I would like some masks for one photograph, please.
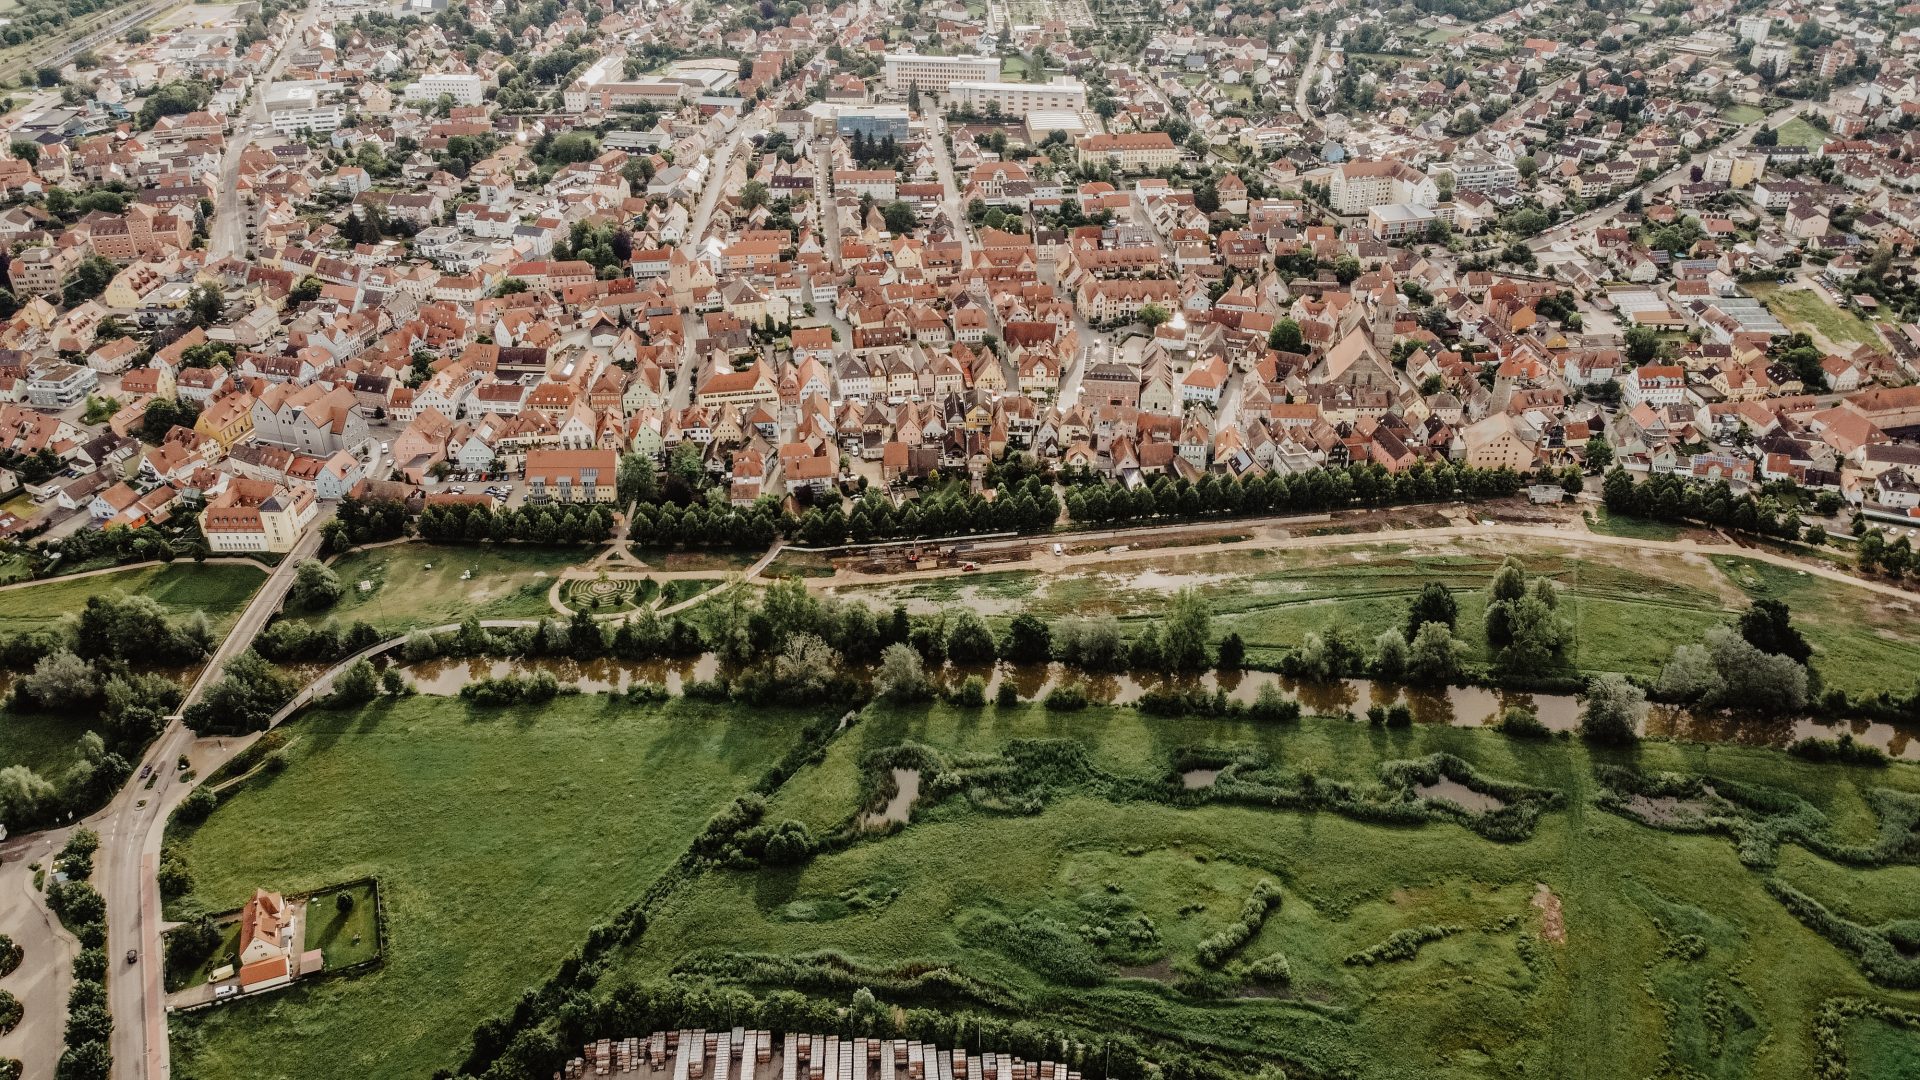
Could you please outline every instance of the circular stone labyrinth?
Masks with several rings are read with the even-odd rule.
[[[569,581],[563,589],[563,601],[575,610],[597,611],[614,610],[634,606],[640,591],[640,582],[635,579],[596,578]]]

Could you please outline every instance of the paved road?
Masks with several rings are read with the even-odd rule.
[[[233,132],[223,158],[214,218],[209,224],[208,261],[246,256],[245,208],[241,203],[237,190],[238,174],[242,158],[252,142],[254,124],[266,125],[265,92],[279,76],[287,60],[305,32],[318,18],[318,10],[309,10],[282,43],[263,77],[256,82],[246,107],[235,116]]]
[[[1807,106],[1806,102],[1795,102],[1741,128],[1739,133],[1714,148],[1694,154],[1660,176],[1623,194],[1618,198],[1583,215],[1563,222],[1529,240],[1527,245],[1537,251],[1571,238],[1576,232],[1600,226],[1624,210],[1628,200],[1635,191],[1639,191],[1644,199],[1688,181],[1693,167],[1703,166],[1712,151],[1748,146],[1762,128],[1772,128],[1798,115]]]
[[[765,118],[764,110],[755,110],[741,120],[713,158],[713,170],[703,191],[688,230],[688,242],[685,246],[689,252],[697,254],[708,227],[720,193],[726,187],[733,156],[742,142],[757,132]]]
[[[199,740],[179,719],[173,719],[142,760],[160,777],[149,791],[136,778],[87,823],[102,836],[94,880],[107,900],[110,962],[109,1007],[114,1019],[112,1042],[115,1080],[163,1080],[170,1075],[162,982],[159,901],[154,875],[167,817],[193,787],[178,780],[177,759],[187,755],[198,778],[208,776],[244,745],[243,739]],[[229,662],[247,649],[279,607],[294,579],[297,564],[319,549],[321,521],[316,521],[293,551],[272,572],[190,688],[182,708],[199,700]],[[130,967],[120,958],[134,949],[140,960]]]
[[[969,266],[973,247],[972,229],[961,200],[961,193],[947,144],[947,128],[944,118],[932,110],[927,112],[928,134],[937,176],[943,188],[943,210],[956,228],[963,252],[962,267]]]
[[[1312,119],[1308,103],[1314,71],[1322,57],[1326,40],[1325,33],[1316,35],[1309,56],[1301,68],[1297,82],[1294,102],[1297,115],[1304,119]]]

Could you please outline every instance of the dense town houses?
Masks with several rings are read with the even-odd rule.
[[[1336,10],[1262,36],[1220,33],[1207,15],[1103,57],[1080,46],[1088,26],[1009,26],[1000,41],[958,8],[881,42],[893,14],[870,4],[815,11],[741,35],[675,4],[641,26],[615,12],[540,90],[503,54],[440,19],[367,20],[352,9],[276,9],[252,48],[235,53],[230,22],[105,47],[98,67],[65,75],[82,101],[18,114],[1,172],[12,306],[0,334],[0,398],[62,426],[53,440],[23,419],[17,455],[73,463],[94,431],[144,440],[136,481],[64,528],[126,523],[137,499],[165,485],[203,504],[229,547],[303,521],[298,508],[380,482],[433,491],[472,475],[507,479],[515,500],[613,502],[619,462],[692,453],[737,506],[772,497],[798,517],[876,486],[904,504],[933,473],[974,477],[1017,456],[1055,476],[1238,478],[1367,464],[1394,473],[1428,461],[1527,471],[1611,464],[1754,484],[1784,475],[1882,513],[1908,499],[1876,448],[1901,445],[1920,338],[1904,276],[1920,217],[1904,118],[1920,106],[1905,46],[1843,17],[1787,5],[1756,16],[1707,11],[1666,61],[1630,23],[1581,41],[1546,11],[1429,25],[1431,41]],[[560,56],[587,27],[527,27],[529,56]],[[52,490],[42,462],[7,474],[34,493]],[[1789,41],[1742,68],[1721,32],[1747,49]]]

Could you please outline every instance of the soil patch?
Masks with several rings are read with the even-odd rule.
[[[1205,768],[1188,769],[1180,775],[1184,789],[1193,790],[1207,788],[1213,786],[1222,770]]]
[[[874,828],[897,822],[904,823],[909,819],[912,805],[917,798],[921,780],[919,769],[895,768],[892,772],[897,791],[880,811],[867,813],[862,820],[863,827]]]
[[[1492,795],[1472,789],[1457,781],[1443,776],[1437,783],[1416,785],[1415,792],[1425,799],[1448,802],[1474,813],[1487,813],[1506,808],[1504,801]]]
[[[1542,934],[1545,939],[1555,944],[1565,944],[1566,936],[1561,899],[1544,883],[1538,883],[1530,904],[1542,912]]]

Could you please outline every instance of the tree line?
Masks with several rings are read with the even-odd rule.
[[[1096,524],[1128,523],[1164,517],[1251,516],[1298,510],[1319,510],[1436,501],[1509,497],[1519,492],[1527,477],[1510,469],[1482,469],[1456,463],[1422,462],[1394,473],[1375,463],[1358,463],[1343,467],[1318,468],[1294,474],[1273,472],[1241,478],[1211,471],[1197,481],[1163,474],[1135,488],[1117,481],[1085,478],[1070,485],[1065,501],[1066,513],[1075,523]]]

